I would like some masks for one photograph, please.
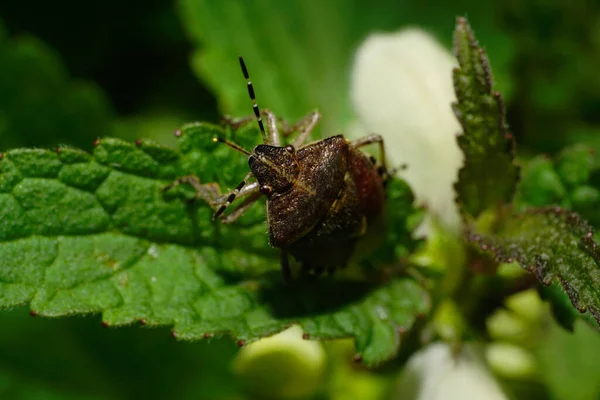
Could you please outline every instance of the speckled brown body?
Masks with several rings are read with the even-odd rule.
[[[230,192],[223,194],[215,183],[201,184],[195,175],[180,178],[165,189],[181,184],[190,184],[197,190],[196,197],[206,200],[215,210],[213,217],[225,223],[233,223],[255,204],[262,194],[267,197],[267,217],[269,229],[269,239],[272,246],[281,249],[281,267],[284,280],[288,281],[291,277],[288,255],[292,256],[302,264],[306,270],[318,273],[346,266],[361,244],[370,242],[371,231],[378,231],[384,210],[384,180],[390,176],[386,168],[383,140],[380,135],[370,135],[350,142],[340,135],[304,145],[320,118],[320,114],[316,111],[309,114],[291,126],[268,110],[260,112],[244,61],[240,56],[240,65],[248,86],[248,92],[253,104],[253,110],[263,141],[250,151],[223,138],[215,137],[214,141],[223,143],[248,157],[250,171],[242,181]],[[375,159],[361,152],[359,148],[372,144],[379,144],[380,165],[376,165]],[[223,120],[235,129],[252,121],[252,117],[235,120],[228,117]],[[277,122],[281,122],[283,136],[287,137],[293,133],[298,133],[293,143],[282,145]],[[225,214],[229,206],[237,200],[244,198],[232,212]],[[261,116],[266,118],[266,129]]]
[[[384,188],[381,176],[373,162],[363,153],[339,135],[306,145],[296,151],[296,155],[299,172],[293,185],[282,193],[273,192],[267,195],[267,215],[271,245],[280,248],[311,269],[333,269],[345,266],[355,250],[357,241],[366,234],[373,221],[381,215],[384,207]],[[255,173],[260,184],[265,185],[269,184],[269,176],[261,176]]]

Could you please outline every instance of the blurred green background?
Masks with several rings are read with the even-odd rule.
[[[246,58],[261,104],[292,120],[317,107],[326,115],[321,128],[325,134],[338,133],[353,117],[347,90],[353,50],[370,32],[395,30],[405,26],[419,26],[431,32],[449,49],[456,15],[466,15],[489,56],[498,86],[505,96],[510,126],[519,143],[520,154],[554,154],[567,145],[583,142],[600,149],[600,3],[596,0],[497,0],[486,2],[475,0],[333,0],[317,1],[167,0],[82,2],[76,1],[7,0],[0,2],[0,151],[20,146],[43,147],[70,144],[89,150],[98,136],[115,136],[131,139],[150,137],[165,144],[173,143],[172,132],[183,123],[195,120],[217,122],[221,114],[248,115],[250,108],[236,58],[241,54]],[[103,329],[98,316],[55,320],[30,317],[26,309],[0,312],[0,398],[19,399],[106,398],[165,398],[228,399],[243,398],[229,366],[238,348],[227,340],[213,340],[208,343],[180,343],[172,339],[167,329]],[[575,336],[550,329],[544,338],[545,351],[538,356],[545,364],[540,381],[555,383],[544,396],[560,399],[597,399],[600,374],[600,367],[599,340],[581,328]],[[372,398],[395,378],[387,370],[381,375],[367,374]],[[363,392],[342,391],[333,383],[318,396],[331,399],[343,392],[347,398],[367,398]],[[571,351],[576,344],[591,351]]]

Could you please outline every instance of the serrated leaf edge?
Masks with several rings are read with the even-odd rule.
[[[515,254],[507,254],[494,246],[490,237],[486,237],[471,230],[467,235],[468,241],[477,245],[479,249],[485,252],[491,253],[498,262],[508,263],[517,262],[526,270],[530,272],[544,285],[549,286],[554,278],[558,279],[574,307],[582,314],[589,311],[600,325],[600,309],[592,305],[582,305],[578,294],[565,278],[560,274],[554,273],[548,274],[544,274],[544,264],[540,256],[536,255],[534,264],[527,265],[524,259]],[[594,239],[594,228],[591,226],[576,213],[559,207],[541,207],[543,208],[531,209],[514,216],[517,218],[533,214],[551,214],[558,217],[562,217],[570,228],[572,228],[574,235],[579,236],[579,242],[581,247],[595,262],[600,267],[600,247]]]

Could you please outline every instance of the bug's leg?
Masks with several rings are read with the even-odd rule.
[[[291,271],[289,263],[289,258],[287,252],[286,252],[282,250],[281,253],[281,257],[280,261],[282,276],[284,283],[290,283],[291,281]]]
[[[260,187],[259,183],[255,181],[249,184],[246,184],[240,191],[237,196],[237,198],[248,196],[255,193],[259,192],[259,187]]]
[[[220,217],[226,209],[238,196],[252,175],[251,171],[246,176],[236,187],[235,189],[230,192],[226,195],[222,196],[216,200],[214,206],[218,207],[215,213],[212,218],[214,220]],[[249,193],[243,192],[247,195]]]
[[[277,118],[273,112],[267,109],[265,109],[260,112],[265,116],[266,128],[268,136],[268,144],[275,146],[280,146],[281,144],[279,132],[277,126]]]
[[[385,175],[390,175],[387,165],[385,152],[384,141],[381,135],[372,134],[361,138],[357,139],[351,142],[351,145],[356,148],[359,148],[370,144],[377,143],[379,147],[379,151],[380,161],[383,171],[380,171]]]
[[[254,190],[244,194],[240,193],[237,198],[244,196],[242,195],[247,195],[243,202],[230,213],[227,215],[221,218],[221,222],[225,224],[230,224],[234,222],[244,214],[248,209],[252,207],[261,196],[258,190]],[[258,183],[256,183],[256,188],[258,188]],[[249,185],[244,188],[245,189],[251,185]]]
[[[274,146],[281,146],[281,140],[279,130],[277,126],[277,122],[281,123],[283,136],[287,137],[296,132],[300,132],[294,144],[295,148],[301,146],[312,131],[320,119],[321,115],[317,112],[310,113],[293,125],[288,125],[287,121],[281,118],[277,118],[271,110],[266,109],[261,111],[261,115],[265,116],[266,129],[268,136],[268,143]]]
[[[318,121],[321,116],[316,110],[306,115],[296,122],[294,124],[290,125],[288,121],[280,117],[278,119],[281,125],[282,133],[286,138],[296,132],[300,132],[304,127],[312,122],[315,117]]]
[[[166,192],[171,189],[177,186],[184,184],[192,186],[196,191],[195,200],[200,198],[206,201],[207,203],[212,204],[217,200],[220,194],[219,186],[215,183],[201,184],[198,178],[192,174],[188,176],[181,177],[176,180],[162,189],[163,192]]]
[[[267,109],[265,109],[260,111],[260,115],[265,116],[267,138],[268,140],[268,144],[275,146],[280,146],[280,137],[277,125],[278,119],[273,112]],[[232,129],[236,130],[245,126],[254,121],[256,117],[253,115],[237,119],[227,115],[221,118],[221,123],[231,127]]]
[[[283,131],[285,136],[289,136],[292,132],[298,131],[299,133],[293,143],[294,147],[298,148],[304,143],[319,121],[321,117],[320,112],[315,111],[303,117],[300,121],[290,127],[285,127]]]
[[[229,115],[226,115],[221,117],[221,124],[223,124],[229,126],[233,129],[236,130],[242,127],[247,125],[255,120],[255,116],[251,115],[237,119]]]

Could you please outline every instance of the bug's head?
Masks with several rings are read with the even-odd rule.
[[[253,152],[248,160],[249,167],[260,184],[260,192],[268,196],[277,193],[282,193],[288,190],[293,186],[297,179],[299,174],[299,168],[295,148],[290,145],[282,147],[261,144],[255,147]]]

